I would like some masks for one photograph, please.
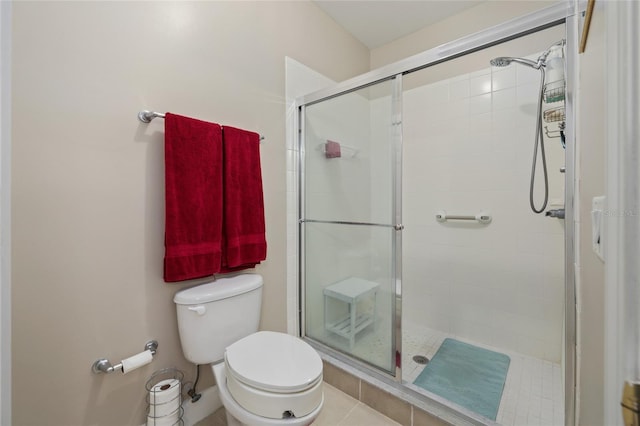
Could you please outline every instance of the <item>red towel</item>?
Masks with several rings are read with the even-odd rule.
[[[257,133],[225,126],[223,130],[224,149],[224,219],[222,268],[220,272],[226,272],[253,267],[266,258],[266,246],[263,193],[260,162],[259,137]]]
[[[220,271],[222,235],[222,133],[220,125],[167,113],[165,117],[165,139],[166,209],[164,279],[167,283],[211,275]]]

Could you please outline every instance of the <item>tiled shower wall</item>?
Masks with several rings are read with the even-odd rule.
[[[564,221],[535,214],[529,208],[529,181],[535,130],[539,72],[529,68],[513,65],[506,68],[487,68],[405,91],[403,107],[403,223],[403,321],[428,327],[495,347],[508,349],[554,362],[561,362],[564,292]],[[558,139],[545,138],[550,191],[550,208],[563,207],[564,177],[558,170],[564,165],[564,151]],[[487,225],[470,222],[436,222],[435,213],[441,210],[458,215],[474,215],[482,211],[491,212],[494,221]],[[542,198],[542,174],[539,170],[535,198],[539,207]],[[548,130],[558,129],[553,123]]]

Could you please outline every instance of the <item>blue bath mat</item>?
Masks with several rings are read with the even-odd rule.
[[[489,419],[496,420],[500,402],[511,358],[505,355],[448,338],[446,338],[432,359],[416,379],[414,384],[437,395],[441,396]]]

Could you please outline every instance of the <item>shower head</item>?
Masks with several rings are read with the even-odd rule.
[[[531,67],[535,69],[539,69],[543,65],[542,61],[535,62],[528,59],[523,58],[511,57],[498,57],[490,60],[490,65],[498,67],[505,67],[509,65],[513,62],[518,63]]]
[[[493,66],[500,67],[505,67],[511,64],[512,60],[512,58],[506,57],[498,57],[490,60],[490,64]]]
[[[531,67],[535,69],[539,69],[546,65],[546,59],[553,49],[559,46],[564,48],[565,42],[564,38],[560,41],[553,44],[534,61],[528,59],[515,57],[498,57],[490,60],[490,65],[498,67],[505,67],[509,65],[513,62],[517,63]]]

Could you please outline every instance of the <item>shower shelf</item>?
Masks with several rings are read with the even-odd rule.
[[[565,80],[558,80],[545,84],[543,92],[544,94],[544,101],[547,103],[553,103],[557,102],[564,101],[565,97]]]
[[[557,122],[565,120],[565,109],[563,105],[562,107],[558,107],[549,109],[543,112],[543,117],[545,122]]]

